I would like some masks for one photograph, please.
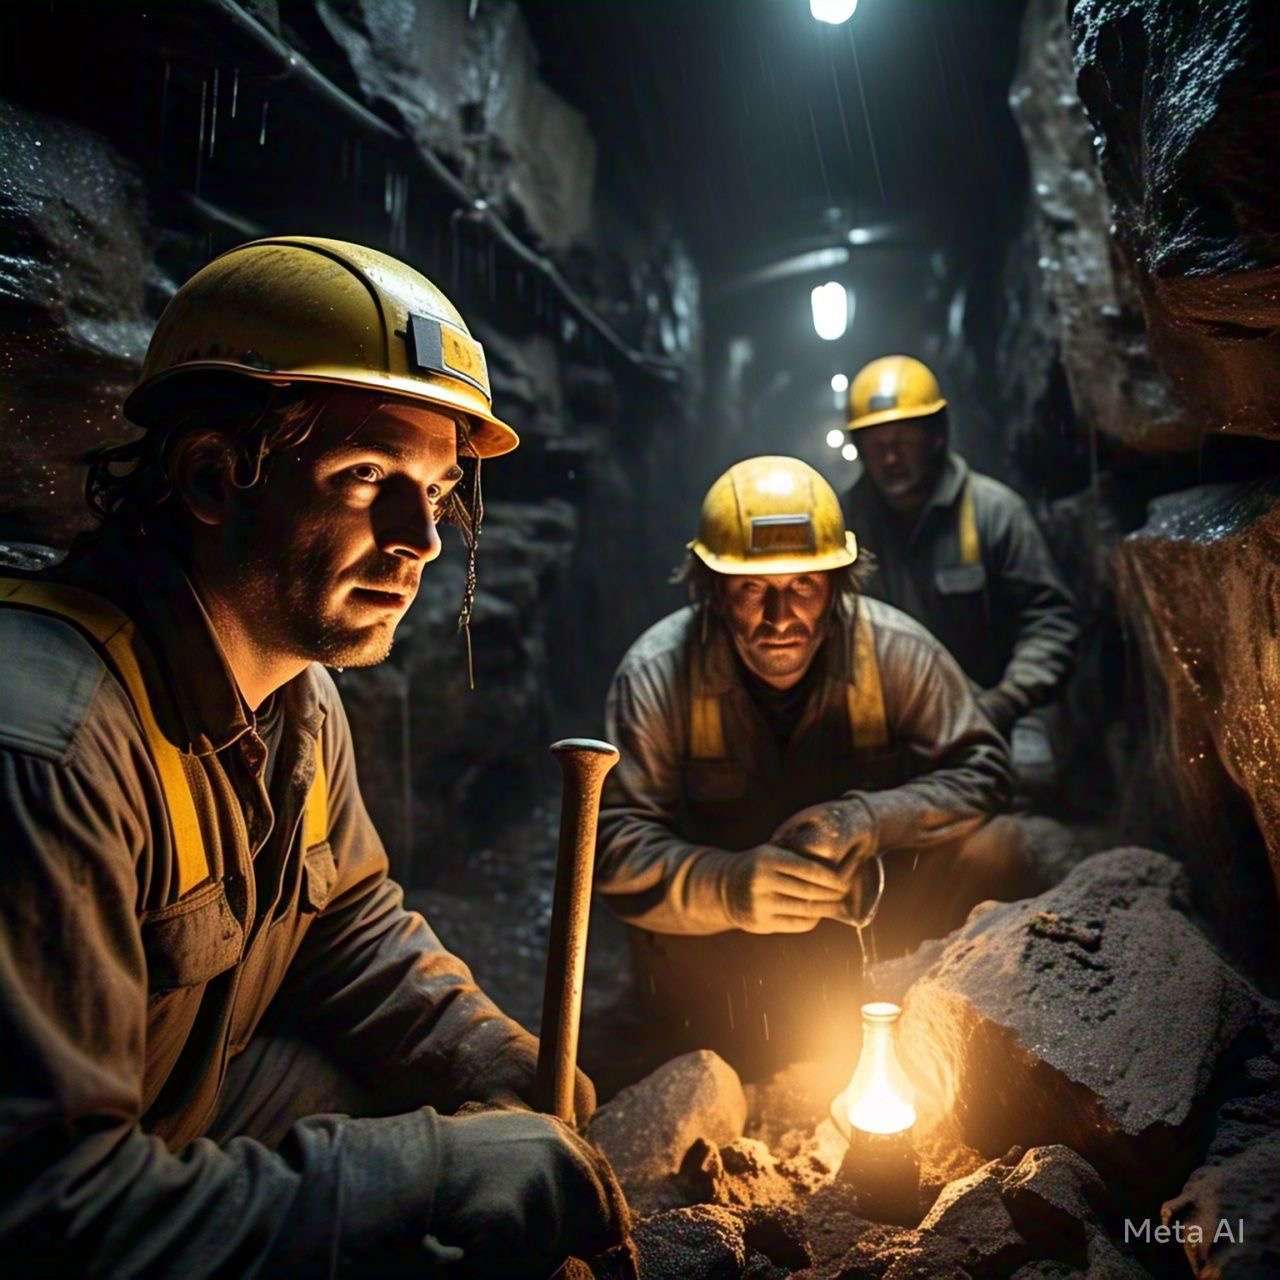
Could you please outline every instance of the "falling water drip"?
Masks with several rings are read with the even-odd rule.
[[[232,95],[230,107],[230,118],[235,119],[237,114],[238,92],[239,71],[236,67],[233,72],[233,76]]]
[[[202,80],[200,109],[195,184],[195,193],[199,194],[201,187],[205,134],[205,116],[208,92],[208,80]]]
[[[260,128],[258,143],[260,147],[265,145],[267,130],[267,123],[269,107],[269,99],[264,98],[262,105]]]
[[[219,84],[219,69],[215,68],[213,75],[213,83],[210,114],[209,145],[208,154],[210,161],[213,157],[216,139],[216,127]]]

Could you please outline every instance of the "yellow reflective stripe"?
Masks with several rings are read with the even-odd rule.
[[[327,774],[323,755],[322,736],[318,734],[315,741],[315,773],[305,801],[302,825],[302,848],[304,852],[328,839],[328,795]]]
[[[962,564],[976,564],[981,562],[981,550],[976,521],[971,482],[966,480],[958,515],[958,533],[960,560]]]
[[[0,578],[0,600],[7,604],[41,610],[67,619],[84,631],[104,650],[114,670],[126,688],[140,722],[164,794],[178,862],[178,897],[210,878],[208,860],[194,802],[179,750],[164,734],[156,720],[137,655],[141,642],[129,618],[99,596],[72,586]]]
[[[726,756],[719,696],[694,694],[691,699],[690,756],[695,759],[717,759]]]
[[[864,609],[859,608],[854,630],[854,683],[847,686],[847,706],[852,740],[855,749],[877,749],[888,745],[889,738],[878,662],[875,651],[874,631]]]

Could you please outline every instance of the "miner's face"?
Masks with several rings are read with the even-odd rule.
[[[918,420],[899,420],[861,429],[855,434],[859,455],[875,488],[892,509],[908,511],[920,508],[928,500],[945,447],[945,435],[936,424]]]
[[[828,573],[805,573],[799,574],[755,576],[723,575],[719,581],[721,609],[739,656],[750,671],[773,687],[784,690],[796,684],[806,672],[825,636],[826,617],[832,598],[832,584]]]
[[[297,450],[272,456],[267,483],[247,492],[232,541],[238,551],[241,597],[262,636],[281,652],[333,666],[363,666],[380,662],[389,654],[395,629],[416,596],[423,567],[441,552],[437,526],[443,502],[460,479],[455,419],[429,408],[398,404],[379,404],[361,396],[338,396],[327,407],[313,433]]]

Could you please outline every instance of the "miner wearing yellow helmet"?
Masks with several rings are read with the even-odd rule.
[[[638,638],[620,665],[607,699],[607,731],[622,757],[604,785],[595,883],[605,903],[630,926],[636,985],[652,1056],[711,1046],[749,1076],[837,1046],[855,1022],[862,953],[852,923],[871,911],[881,867],[886,879],[872,930],[883,955],[957,927],[978,900],[1017,896],[1032,884],[1018,827],[998,813],[1011,787],[1005,744],[979,710],[964,675],[944,648],[915,621],[858,590],[866,564],[828,483],[794,457],[757,457],[731,467],[709,488],[685,570],[692,601]]]
[[[627,1210],[605,1161],[566,1124],[529,1112],[538,1042],[490,1000],[388,877],[388,859],[362,802],[348,723],[327,667],[378,663],[441,549],[438,525],[453,520],[472,549],[480,526],[479,463],[515,448],[516,434],[494,414],[483,351],[446,297],[418,272],[387,255],[346,242],[285,235],[235,248],[204,267],[168,303],[125,411],[143,433],[96,458],[88,492],[101,524],[55,571],[0,579],[0,644],[7,680],[0,720],[0,828],[4,833],[4,891],[0,895],[0,1146],[6,1154],[0,1237],[41,1275],[346,1275],[367,1264],[380,1274],[426,1275],[456,1263],[468,1274],[546,1277],[569,1255],[590,1256],[620,1240]],[[578,1076],[578,1118],[587,1119],[595,1091]],[[456,1115],[467,1101],[507,1108]],[[475,585],[472,572],[461,608],[465,625]]]
[[[1080,631],[1074,605],[1024,499],[999,481],[973,471],[948,445],[948,405],[932,372],[922,362],[900,354],[874,359],[857,374],[849,389],[849,426],[864,472],[843,499],[849,526],[880,561],[865,590],[916,618],[944,643],[976,686],[979,704],[1001,732],[1012,739],[1012,761],[1023,782],[1039,786],[1052,780],[1052,758],[1043,718],[1028,715],[1056,699],[1072,669]]]

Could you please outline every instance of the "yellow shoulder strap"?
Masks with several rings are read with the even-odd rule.
[[[977,527],[972,491],[971,481],[966,480],[958,514],[958,533],[960,560],[962,564],[976,564],[981,562],[981,550]]]
[[[690,757],[696,759],[719,759],[725,756],[720,700],[717,695],[694,694],[691,699],[690,740]]]
[[[166,737],[156,721],[138,657],[141,642],[130,619],[107,601],[92,593],[69,585],[0,577],[0,603],[47,612],[72,622],[96,642],[123,684],[137,714],[164,794],[178,859],[178,889],[179,897],[209,878],[209,864],[195,806],[179,749]]]
[[[889,741],[882,687],[871,622],[865,609],[859,606],[854,629],[854,683],[847,685],[847,704],[851,735],[854,747],[859,750],[876,749],[887,746]]]
[[[315,773],[305,801],[302,824],[302,848],[304,852],[328,839],[328,784],[322,744],[322,736],[318,734],[315,741]]]

